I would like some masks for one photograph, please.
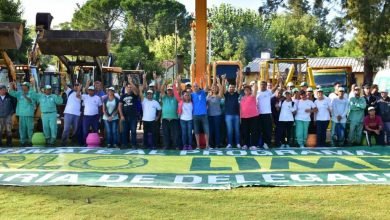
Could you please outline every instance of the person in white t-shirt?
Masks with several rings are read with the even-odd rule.
[[[284,99],[280,102],[279,103],[280,112],[279,117],[277,123],[277,127],[276,131],[275,142],[277,146],[280,146],[280,148],[284,148],[284,147],[288,148],[290,147],[288,143],[291,137],[292,125],[293,127],[294,119],[294,115],[296,111],[296,107],[295,102],[292,101],[292,95],[290,90],[286,90],[283,94]]]
[[[89,132],[90,127],[92,127],[92,131],[93,133],[97,133],[99,128],[99,122],[100,116],[102,112],[102,101],[100,97],[95,94],[95,87],[93,86],[89,86],[88,89],[88,94],[84,94],[81,96],[81,100],[82,98],[84,104],[83,125],[83,140],[86,141],[86,138]]]
[[[338,98],[339,95],[338,94],[339,88],[343,88],[342,87],[340,82],[335,82],[334,85],[334,92],[329,94],[328,99],[329,97],[331,99],[331,103],[334,99]],[[343,95],[345,99],[348,99],[348,94],[344,92],[344,95]]]
[[[326,98],[323,93],[323,91],[321,88],[316,90],[317,94],[317,100],[314,102],[316,106],[318,111],[315,115],[316,126],[317,138],[317,147],[323,147],[325,146],[326,138],[326,134],[327,128],[329,124],[331,111],[331,104],[330,99]]]
[[[143,113],[142,122],[143,120],[144,134],[144,143],[146,143],[150,149],[156,149],[157,143],[156,144],[157,136],[157,131],[160,127],[157,127],[157,122],[160,118],[161,114],[161,108],[160,103],[153,99],[153,90],[148,90],[146,94],[146,97],[143,96],[143,86],[141,86],[140,89],[140,96],[142,104]],[[151,135],[151,139],[148,139],[149,135]]]
[[[265,81],[261,81],[260,85],[260,89],[257,93],[257,103],[260,114],[259,117],[259,126],[260,134],[264,143],[263,146],[264,149],[268,149],[270,144],[271,144],[272,132],[272,119],[271,100],[273,93],[277,88],[277,86],[274,86],[271,91],[267,89],[267,84]]]
[[[300,148],[304,148],[305,142],[307,138],[308,132],[308,128],[311,120],[310,115],[310,114],[317,111],[317,109],[315,105],[311,100],[307,99],[306,91],[302,90],[300,92],[300,100],[296,102],[297,108],[297,112],[295,116],[296,130],[295,129],[296,139],[298,144]]]
[[[331,141],[331,145],[335,147],[335,144],[340,145],[344,144],[345,130],[347,118],[347,114],[349,110],[349,103],[348,98],[345,98],[345,91],[343,87],[338,88],[338,97],[332,100],[332,120],[331,137],[332,135]]]
[[[80,118],[81,110],[81,86],[77,83],[75,84],[74,85],[73,90],[69,88],[68,87],[67,94],[67,101],[64,112],[64,129],[62,135],[61,142],[61,146],[66,146],[69,135],[70,130],[72,127],[72,133],[71,137],[75,136],[78,130]]]

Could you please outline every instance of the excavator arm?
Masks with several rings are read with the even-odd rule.
[[[6,66],[7,66],[8,72],[9,77],[10,81],[15,81],[16,79],[16,72],[15,67],[12,61],[9,57],[7,53],[5,52],[7,51],[1,50],[0,53],[1,53],[1,57],[2,57],[4,61]]]

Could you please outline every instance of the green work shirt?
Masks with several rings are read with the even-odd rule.
[[[351,122],[363,122],[366,105],[366,102],[364,98],[362,97],[352,97],[349,101],[349,111],[348,120]]]
[[[170,96],[164,95],[166,96],[162,97],[162,118],[165,119],[178,119],[177,109],[178,107],[178,103],[175,97],[174,96]]]
[[[31,89],[25,96],[31,100],[26,99],[23,94],[23,91],[19,91],[11,90],[10,89],[9,94],[17,99],[16,115],[19,116],[26,116],[33,117],[35,112],[36,106],[35,102],[33,99],[33,92]]]
[[[41,93],[36,93],[34,94],[34,98],[40,105],[40,109],[42,113],[50,113],[57,112],[57,105],[64,103],[62,97],[59,96],[55,94],[48,95]]]

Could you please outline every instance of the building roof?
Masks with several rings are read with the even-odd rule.
[[[308,58],[308,60],[309,66],[314,67],[336,66],[352,66],[352,71],[355,72],[364,72],[364,68],[362,58],[342,57],[320,57],[318,58]],[[265,61],[268,59],[259,58],[255,58],[254,60],[247,65],[244,69],[248,67],[250,68],[251,72],[259,72],[260,65],[259,65],[261,61]],[[279,63],[278,65],[279,69],[282,73],[285,69],[290,69],[291,65],[292,64],[286,63]],[[306,72],[306,64],[302,64],[302,72]],[[271,64],[270,66],[270,70],[271,72],[273,67]]]

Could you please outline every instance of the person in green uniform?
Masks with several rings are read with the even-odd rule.
[[[32,146],[31,141],[33,133],[34,123],[34,114],[36,107],[36,105],[33,99],[33,92],[30,88],[30,82],[22,82],[22,91],[16,91],[16,85],[13,81],[10,85],[10,89],[9,94],[17,99],[16,115],[19,117],[19,128],[20,144],[22,147],[27,146]]]
[[[46,139],[46,143],[50,146],[56,145],[55,144],[57,136],[57,105],[63,104],[63,100],[61,96],[54,94],[52,94],[52,87],[49,85],[45,85],[44,89],[44,93],[34,93],[33,99],[34,98],[40,105],[41,115],[44,135]]]
[[[360,88],[358,87],[354,87],[354,97],[350,98],[349,103],[349,107],[350,107],[348,116],[349,124],[349,135],[348,137],[350,146],[351,145],[360,145],[363,128],[364,111],[365,111],[366,106],[366,102],[364,98],[365,97],[361,97],[360,92]]]

